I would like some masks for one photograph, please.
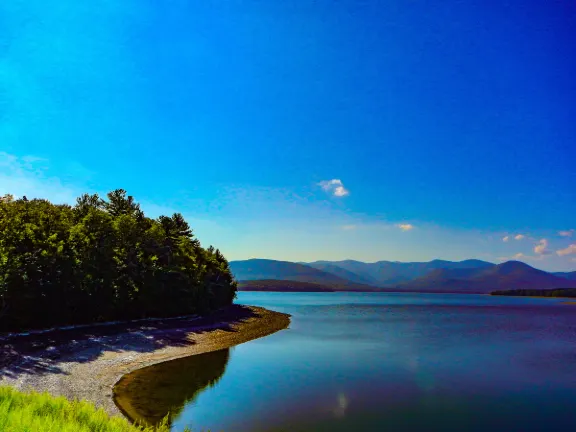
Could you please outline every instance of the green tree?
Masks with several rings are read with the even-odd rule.
[[[212,247],[204,250],[181,213],[152,219],[145,216],[138,203],[121,188],[109,193],[106,200],[96,195],[85,194],[78,198],[74,207],[53,204],[41,199],[26,200],[5,196],[0,199],[0,303],[3,313],[0,317],[0,330],[15,329],[87,322],[204,312],[230,304],[234,299],[237,287],[224,256]]]

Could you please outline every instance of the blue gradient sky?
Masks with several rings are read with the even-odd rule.
[[[576,3],[563,1],[450,1],[437,4],[421,1],[188,1],[104,0],[95,5],[77,1],[9,0],[0,4],[0,192],[70,201],[84,191],[104,192],[119,187],[129,190],[152,214],[180,211],[190,219],[201,242],[218,245],[230,259],[261,257],[292,260],[336,259],[391,260],[465,259],[473,257],[495,261],[516,257],[536,267],[559,270],[576,270],[576,193]]]

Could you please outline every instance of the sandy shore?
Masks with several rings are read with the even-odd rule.
[[[136,324],[120,324],[108,327],[66,330],[34,336],[24,336],[4,341],[0,349],[0,385],[10,385],[22,390],[32,389],[70,398],[86,399],[105,409],[109,413],[115,415],[121,414],[113,401],[113,386],[125,374],[146,366],[169,360],[226,348],[277,332],[288,327],[290,320],[289,315],[256,307],[235,305],[208,316],[200,318],[150,321]]]

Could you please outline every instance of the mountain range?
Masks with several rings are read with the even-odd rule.
[[[280,261],[265,259],[252,259],[241,261],[230,261],[231,270],[239,282],[262,280],[276,280],[302,282],[321,284],[334,290],[351,291],[369,291],[376,290],[376,287],[355,282],[351,278],[342,277],[342,275],[350,276],[354,279],[357,279],[344,270],[335,272],[340,274],[340,275],[318,269],[304,264],[284,261]]]
[[[489,262],[478,260],[451,261],[437,260],[426,262],[402,262],[382,261],[371,263],[351,260],[339,261],[319,261],[308,263],[299,263],[262,259],[252,259],[243,261],[231,261],[230,265],[233,273],[238,280],[242,282],[240,289],[249,290],[251,285],[246,281],[265,280],[269,282],[270,290],[275,290],[274,285],[283,287],[282,291],[289,291],[286,284],[275,284],[269,281],[294,281],[321,285],[325,291],[390,291],[423,292],[486,293],[498,290],[529,289],[576,288],[576,272],[558,273],[550,273],[536,269],[522,262],[510,261],[497,265]],[[258,290],[265,290],[263,283],[258,283]]]
[[[534,268],[522,262],[516,261],[509,261],[501,264],[483,268],[437,269],[424,276],[397,286],[404,291],[487,293],[498,290],[527,289],[540,289],[569,288],[576,287],[576,282]]]
[[[350,260],[332,262],[324,261],[318,261],[305,264],[325,271],[330,272],[330,266],[335,266],[343,269],[363,279],[364,283],[384,287],[410,281],[416,278],[427,275],[430,271],[438,269],[457,269],[480,268],[487,268],[493,266],[493,264],[485,261],[477,260],[468,260],[456,262],[440,260],[435,260],[427,262],[401,262],[381,261],[373,263],[368,263]]]
[[[556,276],[571,280],[576,280],[576,271],[572,271],[574,272],[558,272],[552,273]]]

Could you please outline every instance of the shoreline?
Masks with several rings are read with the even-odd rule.
[[[114,402],[114,386],[124,375],[135,370],[170,360],[227,348],[265,336],[287,328],[290,322],[290,315],[252,306],[233,305],[203,317],[182,318],[121,324],[110,327],[93,327],[18,337],[0,347],[0,385],[10,386],[22,391],[33,390],[67,398],[88,400],[111,415],[124,415]]]
[[[576,301],[576,297],[556,297],[552,296],[530,295],[506,295],[496,294],[498,295],[491,294],[487,294],[494,297],[504,297],[508,298],[512,297],[521,298],[532,298],[549,299],[566,300],[571,301]]]

